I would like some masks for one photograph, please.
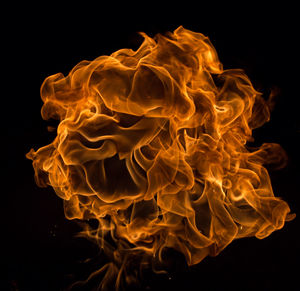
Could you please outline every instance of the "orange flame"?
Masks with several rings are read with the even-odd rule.
[[[108,56],[101,56],[93,61],[83,61],[76,65],[66,77],[59,73],[46,78],[41,88],[41,96],[43,101],[42,114],[43,119],[60,119],[56,137],[52,143],[36,151],[32,149],[26,157],[33,160],[36,180],[39,186],[51,185],[63,200],[67,219],[98,220],[98,228],[85,227],[84,233],[89,237],[95,238],[101,247],[112,252],[117,262],[122,253],[142,254],[161,259],[163,248],[172,248],[184,254],[188,265],[198,264],[206,255],[216,255],[234,239],[252,236],[262,239],[284,226],[285,221],[294,219],[287,203],[274,196],[265,164],[280,163],[284,158],[284,153],[278,144],[263,144],[260,148],[252,149],[246,143],[253,140],[251,131],[269,120],[269,107],[242,70],[223,70],[215,50],[208,38],[201,34],[180,27],[172,33],[151,38],[142,32],[144,40],[138,50],[121,49]],[[116,245],[114,249],[110,249],[105,239],[109,234]],[[110,273],[114,272],[115,265],[111,265]]]

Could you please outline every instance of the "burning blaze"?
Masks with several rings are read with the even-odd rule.
[[[264,144],[259,148],[250,148],[246,143],[253,140],[251,131],[269,120],[269,105],[254,88],[242,70],[223,70],[215,50],[208,38],[201,34],[180,27],[172,33],[150,37],[142,33],[144,41],[137,50],[121,49],[108,56],[101,56],[92,61],[83,61],[74,67],[65,78],[61,73],[46,78],[41,88],[41,96],[43,101],[42,114],[43,119],[59,119],[57,135],[52,143],[35,151],[31,150],[26,156],[33,161],[36,180],[39,186],[52,186],[59,197],[63,199],[66,218],[88,221],[82,233],[98,242],[99,246],[112,255],[114,262],[105,267],[110,274],[123,271],[130,254],[162,259],[162,251],[166,248],[172,248],[182,253],[189,265],[197,264],[208,255],[216,255],[234,239],[252,236],[262,239],[284,226],[284,222],[293,218],[287,203],[274,196],[265,164],[279,164],[284,158],[284,153],[278,144]],[[90,226],[88,220],[97,220],[97,227]]]

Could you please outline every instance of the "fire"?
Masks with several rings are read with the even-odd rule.
[[[115,273],[119,285],[120,273],[125,270],[129,255],[162,259],[162,251],[166,248],[172,248],[182,253],[189,265],[197,264],[208,255],[216,255],[235,239],[253,236],[261,239],[282,228],[285,222],[294,218],[287,203],[274,196],[268,173],[264,165],[282,162],[285,155],[278,144],[264,144],[258,148],[250,148],[247,142],[253,141],[252,130],[262,125],[269,120],[270,114],[268,104],[254,88],[242,70],[224,70],[215,50],[208,38],[201,34],[180,27],[172,33],[151,38],[143,33],[144,41],[137,50],[121,49],[108,56],[101,56],[92,61],[83,61],[74,67],[66,77],[59,73],[46,78],[41,87],[41,96],[43,101],[42,114],[43,119],[59,119],[57,135],[52,143],[37,150],[31,150],[26,156],[33,161],[36,181],[39,186],[51,186],[64,201],[65,216],[69,219],[78,219],[87,222],[83,232],[87,237],[95,239],[101,248],[112,255],[113,262],[106,267],[108,276]],[[91,227],[88,220],[96,220],[99,226]]]

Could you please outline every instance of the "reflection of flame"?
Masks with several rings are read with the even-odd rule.
[[[161,252],[167,246],[183,253],[189,265],[196,264],[209,254],[216,255],[234,239],[250,236],[264,238],[275,230],[283,227],[285,221],[293,218],[286,203],[273,195],[269,176],[262,164],[278,162],[284,155],[277,144],[263,144],[259,149],[251,149],[245,144],[251,140],[252,129],[260,126],[269,119],[269,109],[261,94],[255,91],[246,75],[240,70],[223,70],[216,53],[207,37],[180,27],[166,36],[158,35],[153,39],[142,33],[144,41],[138,50],[122,49],[108,56],[102,56],[91,62],[82,60],[65,78],[62,74],[50,75],[40,88],[43,101],[42,115],[44,119],[54,118],[60,120],[55,140],[49,145],[28,153],[27,157],[33,160],[36,180],[40,186],[51,185],[64,201],[66,217],[70,219],[98,220],[98,228],[86,227],[84,232],[87,236],[95,238],[104,249],[108,248],[104,238],[109,234],[115,243],[115,260],[125,248],[127,253],[142,253],[161,258]]]

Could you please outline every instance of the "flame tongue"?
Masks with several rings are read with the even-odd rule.
[[[252,129],[260,126],[269,119],[269,110],[262,97],[253,87],[247,76],[240,70],[224,70],[213,47],[207,37],[180,27],[168,36],[157,35],[154,40],[143,33],[144,41],[138,50],[122,49],[109,56],[102,56],[90,62],[82,61],[65,77],[61,74],[50,76],[44,82],[41,89],[43,102],[42,115],[44,119],[55,118],[60,120],[56,137],[52,144],[41,148],[37,151],[31,150],[26,156],[33,161],[37,183],[41,185],[51,185],[59,196],[64,199],[66,216],[70,219],[98,219],[99,229],[87,229],[86,234],[103,242],[104,235],[109,232],[116,242],[122,241],[131,243],[133,252],[141,250],[151,255],[160,254],[165,247],[170,247],[184,253],[188,264],[196,264],[209,254],[217,254],[234,239],[248,236],[265,237],[275,230],[283,227],[285,221],[293,218],[286,202],[274,197],[269,176],[262,164],[275,162],[284,155],[279,146],[274,144],[264,144],[260,149],[250,150],[245,144],[252,139]]]

